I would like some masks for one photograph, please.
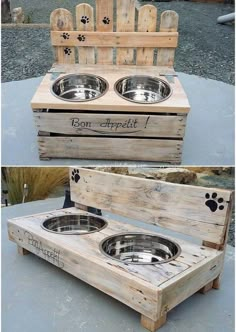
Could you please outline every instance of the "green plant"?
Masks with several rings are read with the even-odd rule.
[[[15,204],[22,203],[24,192],[23,194],[24,184],[27,184],[28,188],[28,192],[26,197],[24,201],[26,202],[43,199],[47,198],[57,187],[62,185],[67,184],[69,179],[68,168],[58,167],[6,167],[2,172],[4,181],[6,182],[6,186],[8,190],[9,200],[10,204]]]

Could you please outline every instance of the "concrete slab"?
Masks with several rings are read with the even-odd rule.
[[[143,332],[148,331],[140,326],[140,315],[128,307],[97,290],[47,262],[34,255],[21,256],[17,254],[16,245],[8,240],[6,222],[10,218],[58,209],[62,207],[64,198],[56,198],[12,206],[2,209],[2,332],[42,332],[111,332]],[[204,295],[197,293],[178,306],[169,313],[167,322],[159,331],[164,332],[234,332],[234,265],[235,259],[233,247],[227,246],[225,265],[221,290],[213,290]],[[148,230],[157,230],[155,226],[144,224],[133,219],[132,223]],[[117,221],[124,222],[124,218],[116,216]],[[104,216],[109,216],[108,212]]]
[[[182,165],[234,165],[234,86],[225,83],[182,73],[178,73],[180,79],[189,98],[192,109],[188,117],[186,133],[183,150]],[[55,159],[48,161],[40,161],[38,157],[37,144],[37,135],[33,120],[33,115],[30,106],[31,99],[37,88],[42,78],[42,77],[27,80],[10,82],[2,84],[2,161],[3,165],[72,165],[76,164],[93,166],[94,165],[121,165],[130,166],[137,165],[137,162],[122,162],[116,161]],[[151,162],[140,162],[138,166],[149,166],[158,164]]]

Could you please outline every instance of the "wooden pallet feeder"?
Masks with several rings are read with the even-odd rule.
[[[66,9],[56,9],[51,14],[51,42],[54,49],[56,62],[42,80],[31,102],[38,134],[39,154],[41,159],[60,158],[132,160],[177,163],[181,163],[181,155],[187,115],[190,109],[189,103],[183,88],[173,67],[175,51],[178,41],[178,13],[168,10],[161,13],[160,26],[157,17],[157,8],[152,5],[145,5],[136,10],[134,0],[119,0],[115,2],[110,0],[96,0],[96,16],[94,8],[85,3],[76,6],[76,31],[74,25],[72,14]],[[71,87],[62,78],[68,75],[80,75],[80,80],[82,74],[90,77],[94,75],[105,80],[106,85],[98,98],[93,98],[98,91],[88,92],[85,101],[81,101],[78,93],[73,95],[74,100],[70,99],[72,94],[62,94]],[[115,86],[117,82],[126,77],[131,77],[132,87],[125,81],[117,87],[118,93]],[[52,87],[56,80],[61,78],[67,87],[58,84],[57,89]],[[73,85],[81,89],[81,80]],[[145,81],[143,76],[148,76],[150,84]],[[83,86],[91,87],[87,80]],[[135,95],[131,94],[135,85]],[[96,85],[101,88],[99,81]],[[64,97],[59,99],[57,94]]]
[[[71,195],[76,207],[54,211],[8,220],[9,239],[16,243],[20,254],[33,253],[129,306],[141,314],[141,324],[149,330],[154,331],[166,322],[167,312],[199,290],[203,293],[212,288],[219,288],[219,280],[222,272],[233,198],[231,191],[170,183],[71,167],[70,174]],[[99,217],[85,211],[88,205],[126,217],[138,220],[200,239],[199,244],[168,236],[136,227],[126,222],[119,222],[109,218]]]

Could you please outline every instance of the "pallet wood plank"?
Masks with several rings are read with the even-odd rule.
[[[58,31],[59,34],[64,36],[60,38],[68,38],[68,36],[73,30],[73,19],[72,15],[68,10],[61,8],[57,9],[56,9],[51,13],[50,18],[50,23],[51,31]],[[60,63],[64,63],[71,64],[75,63],[75,48],[73,47],[57,46],[58,47],[54,47],[54,53],[56,61],[56,62]],[[63,34],[63,30],[69,31],[66,33],[68,34]]]
[[[165,324],[167,316],[168,315],[164,314],[162,316],[155,321],[143,315],[141,315],[141,325],[146,329],[152,332],[154,332],[158,329]]]
[[[84,3],[83,3],[76,6],[76,24],[77,30],[80,30],[80,32],[76,32],[76,40],[78,41],[77,46],[79,45],[80,46],[78,50],[78,62],[82,64],[94,64],[95,62],[95,52],[94,45],[89,45],[92,47],[83,47],[83,42],[81,44],[80,40],[83,41],[85,32],[94,30],[94,12],[93,7],[88,4]],[[73,39],[70,35],[70,39],[66,40],[66,42],[68,42]]]
[[[167,10],[168,11],[164,11],[161,15],[160,30],[162,32],[173,32],[178,30],[178,23],[179,17],[177,13],[175,11]],[[157,59],[157,65],[164,66],[174,66],[175,48],[170,49],[164,48],[160,48],[159,50],[158,48]]]
[[[126,32],[135,31],[135,0],[117,0],[117,22],[116,31],[122,32]],[[133,64],[134,60],[134,52],[133,48],[117,48],[116,53],[116,63],[120,65],[123,64]]]
[[[211,241],[215,243],[222,243],[225,233],[225,226],[229,221],[226,217],[229,207],[229,203],[232,199],[232,195],[231,191],[227,190],[190,186],[186,186],[158,181],[129,177],[108,173],[83,169],[79,169],[81,181],[77,184],[71,180],[70,183],[72,193],[71,198],[73,201],[107,210],[111,212],[121,214],[129,218],[140,219],[145,222],[149,223],[205,240]],[[224,208],[211,211],[210,207],[213,201],[210,197],[221,198]]]
[[[113,1],[107,0],[97,0],[96,3],[96,31],[102,32],[102,34],[105,32],[112,32],[113,30]],[[113,64],[113,48],[106,47],[102,47],[97,49],[97,63],[104,64]]]
[[[138,14],[138,31],[141,32],[154,32],[156,31],[157,19],[157,9],[155,6],[149,5],[144,5],[139,9]],[[139,65],[153,65],[154,57],[154,48],[148,48],[144,47],[142,48],[138,48],[137,51],[137,55],[136,64]]]

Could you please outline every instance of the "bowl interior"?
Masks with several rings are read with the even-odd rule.
[[[117,94],[123,98],[132,102],[147,104],[156,103],[163,101],[170,97],[172,91],[170,85],[166,82],[160,79],[154,77],[146,76],[131,76],[120,79],[116,82],[114,87]]]
[[[153,235],[146,234],[142,233],[126,233],[113,236],[109,237],[102,241],[100,248],[103,253],[111,258],[127,263],[132,264],[153,264],[164,263],[174,259],[180,254],[181,250],[178,244],[175,243],[168,239]]]
[[[108,88],[108,84],[105,79],[98,76],[93,75],[81,74],[75,75],[77,74],[71,74],[60,78],[53,83],[51,91],[57,97],[64,100],[69,101],[76,101],[76,102],[93,100],[100,97],[105,94]]]
[[[106,221],[102,218],[95,215],[72,214],[67,215],[59,216],[46,219],[42,224],[43,228],[48,231],[53,232],[60,234],[82,234],[94,232],[99,231],[107,225]]]

